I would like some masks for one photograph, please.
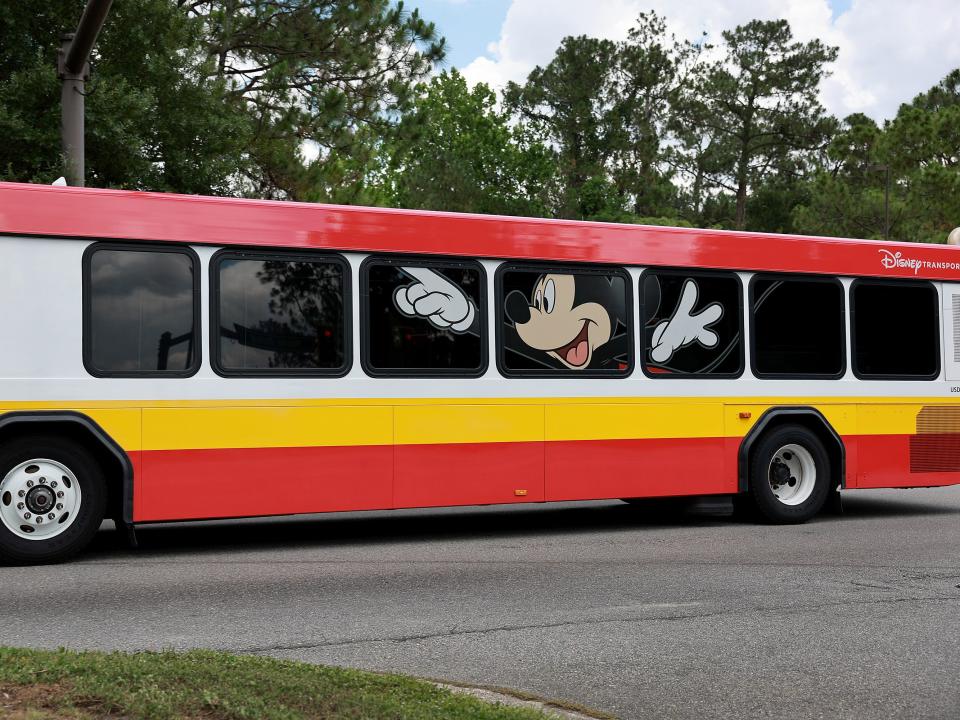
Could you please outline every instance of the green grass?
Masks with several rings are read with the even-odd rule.
[[[548,716],[528,709],[489,704],[468,696],[456,694],[414,678],[208,651],[144,653],[110,653],[30,650],[0,647],[0,717],[34,720],[113,717],[134,720],[160,720],[190,718],[221,720],[256,718],[283,720],[322,718],[326,720],[434,719],[453,720],[543,720]]]

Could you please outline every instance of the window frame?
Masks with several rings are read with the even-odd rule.
[[[334,378],[346,376],[353,367],[352,277],[350,263],[341,255],[336,253],[260,248],[227,248],[216,251],[211,257],[209,263],[210,291],[209,309],[210,317],[210,366],[217,375],[226,378],[314,378],[321,377]],[[258,369],[249,370],[225,368],[220,361],[220,266],[224,260],[274,260],[294,262],[320,261],[331,262],[340,266],[343,272],[343,276],[344,352],[342,365],[336,368],[320,368],[312,370],[298,368]]]
[[[504,261],[497,267],[494,278],[496,365],[501,376],[508,379],[541,378],[584,378],[625,379],[633,375],[637,366],[635,320],[631,277],[626,267],[615,265],[581,265],[573,263],[553,263],[546,261]],[[628,368],[622,371],[595,369],[574,370],[569,368],[520,370],[511,370],[506,367],[503,340],[503,326],[506,319],[503,292],[503,276],[508,272],[519,270],[544,274],[551,273],[586,274],[622,277],[624,281],[628,340]]]
[[[867,381],[888,381],[895,380],[928,382],[938,380],[943,370],[942,321],[942,300],[937,283],[927,280],[921,280],[863,277],[858,277],[851,282],[849,290],[851,369],[857,379]],[[863,374],[857,366],[856,337],[856,314],[855,289],[863,284],[882,285],[897,287],[925,287],[933,290],[936,315],[935,352],[936,368],[933,373],[926,375],[884,374]]]
[[[844,285],[838,276],[827,275],[767,272],[753,272],[748,285],[747,313],[750,330],[750,365],[753,376],[759,379],[802,379],[835,380],[845,376],[848,364],[847,351],[847,308],[848,302]],[[755,283],[756,279],[772,277],[777,279],[812,283],[817,282],[827,282],[840,288],[841,306],[841,369],[836,373],[774,373],[758,371],[756,364],[756,333],[754,313]]]
[[[675,267],[648,266],[643,268],[637,281],[638,297],[639,324],[645,329],[646,325],[646,309],[644,304],[643,281],[648,274],[672,275],[688,277],[701,276],[732,278],[736,281],[737,288],[738,330],[741,340],[739,350],[739,363],[737,371],[725,373],[696,374],[692,373],[676,374],[651,372],[648,368],[645,357],[645,334],[639,338],[640,358],[639,364],[644,375],[648,378],[659,380],[704,380],[737,379],[743,376],[746,369],[744,333],[745,323],[744,293],[743,282],[738,271]]]
[[[486,374],[489,366],[489,305],[487,295],[487,274],[482,264],[476,259],[440,256],[373,254],[364,258],[359,268],[360,316],[360,364],[365,374],[373,378],[477,378]],[[409,368],[387,369],[377,368],[372,365],[370,357],[369,286],[369,268],[373,265],[386,265],[391,266],[414,265],[427,268],[433,267],[446,268],[465,268],[479,271],[480,295],[477,310],[479,314],[481,362],[479,368],[472,370],[450,369],[413,369]]]
[[[201,263],[198,255],[189,245],[148,242],[95,241],[84,249],[81,261],[82,362],[87,373],[95,378],[188,378],[194,376],[201,369],[203,347],[202,330]],[[93,359],[92,316],[92,298],[93,292],[91,275],[93,256],[100,250],[138,252],[159,252],[185,255],[190,260],[192,269],[192,309],[194,344],[191,366],[183,370],[148,370],[126,371],[104,370],[95,366]]]

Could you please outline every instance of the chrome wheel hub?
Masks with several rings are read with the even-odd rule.
[[[54,460],[37,458],[23,462],[8,472],[0,482],[0,522],[11,532],[21,538],[29,540],[45,540],[60,534],[70,527],[76,517],[81,505],[81,491],[75,475],[64,465]]]

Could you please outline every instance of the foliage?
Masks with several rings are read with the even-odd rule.
[[[125,654],[0,648],[0,681],[6,691],[43,683],[23,711],[23,717],[123,717],[132,720],[170,720],[201,717],[222,720],[257,718],[292,720],[311,718],[331,720],[362,718],[376,720],[449,718],[453,720],[542,720],[547,716],[531,710],[489,704],[465,695],[456,694],[424,681],[408,677],[207,651]]]
[[[455,69],[436,76],[422,91],[412,110],[401,122],[397,138],[390,148],[386,182],[395,204],[401,207],[512,215],[544,215],[547,209],[549,189],[553,174],[553,153],[530,137],[521,126],[511,127],[506,113],[496,108],[496,95],[482,83],[470,89],[463,77]]]
[[[427,76],[444,54],[444,41],[438,37],[434,25],[423,20],[416,9],[408,13],[402,1],[380,0],[208,0],[178,0],[178,4],[204,29],[204,48],[216,79],[227,82],[227,100],[246,112],[251,122],[249,191],[257,196],[328,201],[338,195],[338,189],[361,174],[369,161],[363,141],[372,126],[381,137],[390,133],[398,116],[410,108],[416,83]],[[305,163],[300,150],[306,141],[320,153],[317,158]]]
[[[901,107],[895,118],[881,126],[861,114],[847,117],[827,152],[832,166],[819,171],[811,180],[808,200],[795,208],[794,219],[798,231],[822,234],[932,242],[943,242],[950,230],[960,224],[960,71],[953,71],[940,84]]]
[[[826,116],[817,99],[817,90],[827,64],[836,58],[837,50],[816,40],[805,43],[795,42],[787,21],[753,21],[723,33],[723,59],[700,67],[698,76],[678,104],[681,121],[696,142],[686,142],[702,151],[694,154],[692,165],[714,186],[736,194],[734,226],[740,229],[746,228],[748,193],[773,175],[783,178],[802,174],[807,168],[811,151],[826,145],[833,129],[833,120]]]
[[[838,51],[818,41],[797,42],[785,20],[755,20],[722,33],[714,45],[677,41],[657,13],[641,13],[622,42],[581,36],[564,38],[549,63],[534,69],[522,83],[509,83],[501,98],[483,83],[472,87],[454,68],[437,74],[446,46],[433,24],[394,0],[128,0],[114,5],[94,53],[87,100],[87,180],[89,185],[486,213],[698,226],[941,242],[960,217],[960,67],[900,108],[895,118],[879,124],[862,114],[838,120],[827,115],[818,100],[818,89]],[[48,183],[61,174],[59,92],[54,63],[61,33],[74,27],[85,0],[11,3],[0,21],[0,179]]]
[[[92,61],[94,80],[87,84],[86,111],[87,184],[110,187],[138,188],[221,195],[231,191],[230,178],[244,167],[249,122],[223,104],[223,84],[208,76],[205,61],[194,52],[201,40],[198,27],[166,0],[132,0],[117,4],[100,37]],[[13,3],[0,16],[0,134],[6,141],[0,145],[0,179],[50,182],[62,173],[59,133],[60,84],[55,73],[60,34],[76,23],[84,4],[83,0],[53,0],[43,3]]]

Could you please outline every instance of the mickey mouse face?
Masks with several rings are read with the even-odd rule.
[[[598,302],[586,302],[576,305],[576,288],[577,276],[568,274],[547,274],[538,279],[533,289],[529,303],[529,318],[524,322],[516,322],[516,330],[523,342],[530,347],[544,351],[570,369],[586,369],[589,365],[595,349],[609,341],[611,334],[611,322],[607,310]]]

